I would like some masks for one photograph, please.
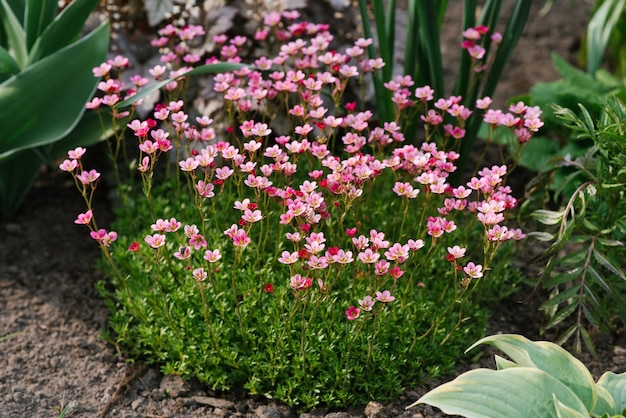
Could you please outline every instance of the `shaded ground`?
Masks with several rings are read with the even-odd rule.
[[[101,334],[106,327],[107,309],[95,290],[95,282],[103,278],[94,265],[100,251],[86,232],[86,228],[74,225],[72,220],[85,209],[69,177],[53,169],[43,172],[20,213],[10,222],[0,226],[0,418],[59,416],[62,409],[69,405],[69,417],[224,417],[228,416],[276,418],[298,416],[288,409],[261,399],[246,398],[241,394],[214,394],[193,383],[183,383],[173,378],[164,378],[156,370],[123,362],[117,356],[115,347],[103,341]],[[549,57],[552,51],[572,60],[587,19],[589,6],[578,0],[574,9],[569,7],[570,2],[557,2],[545,18],[532,13],[529,25],[500,87],[500,99],[524,92],[537,81],[556,79]],[[543,319],[536,309],[538,301],[526,305],[518,302],[526,295],[516,295],[495,310],[490,333],[520,333],[537,340]],[[450,376],[440,381],[430,382],[409,391],[392,404],[374,404],[344,412],[317,410],[301,417],[324,416],[331,418],[367,416],[372,417],[433,417],[442,416],[427,406],[404,412],[402,408]],[[598,357],[582,356],[596,378],[606,370],[623,373],[626,363],[625,335],[598,337]],[[485,356],[476,364],[459,366],[459,372],[475,367],[493,367],[490,357]],[[95,208],[101,221],[109,213],[107,201],[99,200]],[[452,45],[458,38],[456,33],[449,33]]]

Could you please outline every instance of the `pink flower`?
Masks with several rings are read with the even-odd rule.
[[[299,274],[296,274],[290,278],[290,285],[293,290],[302,290],[311,287],[312,283],[312,279],[304,277]]]
[[[174,253],[174,257],[175,257],[180,260],[184,260],[190,258],[191,256],[191,248],[188,246],[180,246],[178,251]]]
[[[464,256],[466,252],[466,248],[462,248],[457,245],[456,245],[452,247],[448,247],[447,250],[449,254],[449,258],[447,258],[451,261],[453,261]]]
[[[482,269],[482,265],[476,265],[472,262],[469,262],[463,269],[467,275],[471,278],[479,278],[483,277]]]
[[[395,297],[391,295],[390,291],[388,290],[384,290],[383,292],[377,291],[376,294],[376,299],[381,302],[383,303],[387,303],[391,302],[395,300]]]
[[[274,287],[273,284],[269,283],[264,285],[263,291],[267,293],[272,293],[274,291]]]
[[[71,160],[65,159],[59,166],[59,167],[62,171],[71,172],[78,166],[78,161],[73,159]]]
[[[203,235],[197,233],[189,237],[189,245],[191,245],[195,250],[199,250],[199,249],[207,246],[207,244],[206,240]]]
[[[283,251],[281,257],[278,258],[278,261],[283,264],[289,265],[294,263],[297,262],[298,258],[298,252],[289,253],[288,251]]]
[[[76,224],[82,224],[87,225],[91,222],[92,218],[93,215],[91,210],[88,210],[87,212],[79,214],[77,218],[74,222]]]
[[[232,238],[233,243],[235,246],[244,248],[249,244],[251,240],[247,235],[245,231],[240,229],[236,232],[235,233]]]
[[[216,262],[222,258],[222,256],[219,249],[214,249],[216,250],[207,250],[204,255],[203,258],[211,263],[215,263]]]
[[[202,282],[206,279],[208,275],[204,268],[196,268],[198,269],[194,269],[192,273],[194,278],[198,283]]]
[[[353,306],[350,306],[345,312],[348,320],[354,320],[358,318],[360,314],[360,309]]]
[[[129,249],[130,252],[138,252],[140,248],[139,242],[135,241],[133,242],[132,242],[128,249]]]
[[[86,151],[86,149],[81,147],[78,147],[73,150],[68,151],[68,157],[71,159],[79,160],[85,153]]]
[[[359,253],[358,257],[360,261],[366,264],[372,264],[377,262],[380,257],[380,254],[373,251],[369,248],[366,248],[364,251]]]
[[[151,235],[147,235],[144,239],[145,242],[152,247],[156,249],[165,245],[166,238],[165,235],[159,234],[158,233]]]
[[[376,302],[371,296],[367,295],[362,300],[358,300],[360,308],[365,311],[371,311]]]
[[[87,185],[90,184],[94,182],[100,177],[100,173],[99,173],[95,170],[91,170],[89,171],[82,171],[78,176],[77,174],[77,178],[83,185]]]
[[[111,243],[117,240],[117,233],[113,231],[108,232],[102,228],[97,231],[91,231],[90,236],[101,244],[105,247],[109,247]]]

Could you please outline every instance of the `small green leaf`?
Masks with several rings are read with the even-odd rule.
[[[588,418],[588,413],[582,413],[564,404],[558,400],[557,396],[553,394],[553,400],[555,408],[557,414],[557,418]]]
[[[554,211],[541,209],[534,212],[530,215],[538,221],[546,225],[554,225],[559,223],[562,221],[564,214],[564,210],[558,211]]]
[[[556,312],[556,313],[546,325],[544,328],[549,329],[557,325],[570,316],[577,308],[579,304],[572,303],[561,309]]]
[[[540,309],[544,309],[548,307],[557,305],[567,301],[577,296],[577,295],[580,290],[580,283],[575,283],[570,287],[558,293],[554,296],[550,297],[550,299],[546,301],[541,305]]]
[[[603,266],[605,267],[615,275],[623,280],[626,280],[626,276],[619,266],[615,266],[616,262],[612,263],[609,258],[598,251],[594,247],[593,252],[594,258]]]
[[[514,362],[504,358],[498,355],[494,355],[494,357],[496,365],[496,369],[499,370],[503,370],[512,367],[518,367],[518,365]]]

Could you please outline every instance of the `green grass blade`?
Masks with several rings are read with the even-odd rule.
[[[440,15],[437,8],[438,1],[430,0],[422,0],[421,7],[417,7],[417,18],[420,48],[421,53],[418,57],[419,76],[416,82],[418,86],[429,84],[435,91],[435,96],[440,97],[445,94],[440,39],[440,29],[437,21],[431,17]]]
[[[54,19],[56,15],[58,5],[58,1],[54,0],[28,0],[26,10],[24,27],[26,34],[26,41],[27,49],[31,49],[37,39]]]
[[[390,121],[392,118],[392,105],[390,93],[384,88],[382,71],[374,74],[373,81],[376,99],[378,107],[379,117],[382,121]],[[358,2],[364,34],[366,38],[374,39],[370,24],[367,4],[367,0],[358,0]],[[370,45],[367,49],[369,58],[376,58],[377,56],[374,46]],[[385,66],[390,65],[389,63],[385,63]]]
[[[471,60],[469,55],[465,50],[461,49],[459,64],[459,69],[453,94],[456,95],[461,95],[465,100],[467,94],[471,72]],[[465,0],[464,2],[462,30],[475,26],[475,16],[477,5],[477,0]]]

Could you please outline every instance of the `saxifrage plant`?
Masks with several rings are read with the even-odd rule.
[[[112,230],[98,225],[90,203],[101,174],[83,166],[84,147],[71,150],[60,168],[71,173],[88,206],[75,222],[87,226],[103,252],[111,283],[101,285],[112,310],[111,326],[121,354],[160,364],[165,372],[193,376],[222,391],[242,384],[249,392],[275,398],[292,405],[346,405],[395,396],[415,379],[449,370],[458,358],[460,346],[483,332],[486,315],[483,304],[513,290],[507,260],[497,257],[524,233],[504,226],[505,214],[517,204],[503,181],[508,167],[496,165],[482,169],[465,185],[448,183],[459,153],[445,149],[464,136],[462,125],[471,113],[455,96],[434,101],[434,90],[427,85],[413,89],[410,76],[397,80],[398,88],[413,90],[419,101],[404,109],[421,114],[427,140],[422,145],[405,144],[399,123],[372,124],[372,111],[357,111],[355,103],[345,103],[342,95],[349,82],[362,81],[385,62],[362,56],[371,40],[361,39],[344,51],[328,51],[332,38],[325,25],[296,21],[298,12],[270,13],[255,40],[281,45],[278,56],[260,56],[251,67],[232,68],[214,77],[214,90],[222,95],[225,119],[220,126],[205,115],[191,116],[177,96],[186,84],[185,78],[161,81],[166,99],[157,105],[151,119],[130,121],[128,127],[138,142],[138,156],[133,161],[140,181],[120,185],[124,203]],[[179,28],[170,25],[160,31],[155,44],[162,48],[164,63],[149,70],[154,78],[188,75],[192,64],[202,62],[186,46],[203,29],[192,25]],[[478,102],[491,124],[507,126],[512,135],[528,141],[540,122],[538,109],[518,104],[508,112],[489,110],[490,98]],[[108,110],[127,105],[110,97],[123,95],[123,85],[106,63],[95,70],[103,79],[104,96],[93,99],[88,107]],[[236,63],[247,38],[218,36],[219,59]],[[145,85],[148,79],[137,75],[132,83]],[[454,122],[442,123],[449,114]]]
[[[94,93],[97,82],[91,70],[105,59],[109,44],[109,26],[105,23],[84,37],[79,39],[88,16],[99,2],[98,0],[74,0],[57,15],[58,0],[0,0],[0,109],[0,216],[0,220],[7,219],[17,210],[40,170],[42,164],[49,162],[65,153],[69,147],[94,143],[103,137],[97,118],[91,117],[84,120],[84,129],[80,129],[75,137],[67,136],[77,124],[85,110],[84,105]]]
[[[618,374],[606,371],[596,383],[582,362],[554,343],[543,341],[531,341],[519,335],[503,334],[483,338],[470,347],[468,351],[481,344],[493,345],[506,354],[511,360],[495,355],[497,370],[478,369],[467,372],[427,393],[407,409],[420,404],[428,404],[439,408],[447,414],[473,418],[525,418],[529,417],[542,418],[566,417],[576,418],[600,417],[605,418],[626,417],[626,373]]]

